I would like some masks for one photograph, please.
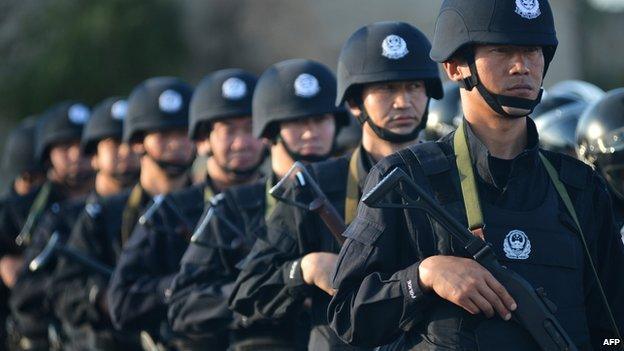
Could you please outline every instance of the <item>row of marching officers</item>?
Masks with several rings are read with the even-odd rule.
[[[623,194],[620,158],[624,118],[623,91],[547,95],[540,106],[542,81],[557,46],[552,14],[546,1],[536,8],[523,2],[478,3],[463,1],[444,1],[432,45],[418,29],[404,22],[377,22],[358,29],[343,45],[335,77],[329,68],[312,60],[292,59],[272,65],[258,78],[240,69],[222,69],[207,76],[195,88],[175,77],[157,77],[141,82],[126,99],[111,97],[90,110],[81,102],[69,101],[53,106],[34,121],[26,120],[8,141],[12,167],[19,167],[13,194],[0,203],[2,298],[10,349],[23,350],[373,350],[519,350],[548,349],[549,341],[563,349],[599,349],[603,340],[618,340],[624,318],[624,248],[619,231]],[[537,126],[529,116],[536,109],[549,121],[563,112],[583,116],[576,130],[578,152],[596,171],[570,156],[540,149]],[[439,100],[453,92],[454,120],[438,142],[423,142],[424,128],[442,119],[431,99]],[[357,144],[344,149],[337,135],[356,131]],[[460,87],[442,84],[436,60]],[[509,270],[519,275],[528,291],[508,282]],[[390,176],[403,173],[403,182],[384,188]],[[424,195],[405,185],[406,178],[426,189]],[[438,207],[413,205],[431,196]],[[545,315],[549,323],[532,323]],[[528,304],[539,306],[527,315]],[[194,165],[199,177],[190,177]]]

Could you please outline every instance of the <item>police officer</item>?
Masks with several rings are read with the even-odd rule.
[[[615,337],[581,239],[583,232],[616,319],[624,317],[621,272],[624,267],[624,253],[613,221],[608,194],[601,179],[586,166],[573,158],[539,149],[535,124],[527,117],[539,100],[541,83],[557,46],[551,9],[547,1],[462,1],[443,1],[437,21],[431,57],[443,65],[449,78],[460,83],[464,120],[457,131],[439,141],[410,147],[379,162],[369,175],[365,191],[371,190],[390,170],[400,167],[431,194],[453,217],[491,244],[491,248],[503,265],[521,275],[536,288],[540,286],[558,307],[555,316],[580,350],[599,346],[605,336]],[[522,308],[499,282],[470,256],[441,226],[422,211],[369,207],[361,203],[357,217],[345,232],[347,239],[342,249],[333,283],[337,291],[328,309],[332,327],[343,340],[356,345],[382,345],[402,335],[402,344],[395,349],[504,350],[535,350],[540,348],[519,324],[510,320],[515,310]],[[397,202],[399,196],[389,195],[382,202]],[[573,218],[577,216],[581,225],[580,231]]]
[[[294,162],[306,158],[325,158],[330,153],[335,133],[346,122],[345,114],[334,106],[336,78],[325,66],[309,60],[296,59],[278,63],[268,68],[260,78],[253,96],[253,124],[257,138],[264,138],[271,146],[272,173],[261,180],[249,185],[230,187],[219,196],[214,198],[212,206],[198,222],[198,242],[190,245],[181,261],[181,269],[173,281],[169,303],[169,318],[174,330],[195,337],[230,340],[229,350],[291,350],[295,348],[298,321],[281,319],[275,320],[241,318],[227,309],[227,301],[230,296],[231,286],[239,272],[236,264],[245,258],[263,226],[265,217],[275,201],[267,192]],[[318,84],[319,90],[312,94],[296,94],[295,82],[302,77]],[[249,115],[252,111],[252,101],[250,95],[243,105],[239,105],[240,114]],[[213,86],[209,91],[220,91],[223,79],[213,79],[208,81]],[[228,227],[225,221],[234,224],[238,232]],[[226,344],[215,345],[213,349],[225,348]],[[201,110],[192,110],[191,116]],[[302,148],[307,143],[308,147]]]
[[[607,182],[612,198],[618,223],[621,228],[624,223],[624,175],[622,171],[624,164],[624,157],[621,147],[622,129],[624,125],[624,106],[622,102],[624,95],[624,89],[620,88],[608,92],[603,98],[584,111],[578,123],[576,130],[576,139],[578,158],[593,166],[595,170],[601,174]]]
[[[169,285],[174,274],[178,271],[180,259],[186,249],[192,229],[203,211],[204,201],[227,187],[257,180],[263,153],[262,143],[251,136],[251,121],[248,113],[241,114],[234,108],[244,96],[241,92],[252,91],[256,78],[243,71],[233,70],[211,77],[221,82],[215,93],[213,84],[208,87],[214,90],[207,94],[206,85],[201,85],[193,99],[193,118],[187,139],[190,144],[192,138],[199,150],[207,148],[212,152],[207,164],[207,179],[205,184],[175,191],[157,200],[146,210],[119,258],[119,262],[109,285],[108,300],[113,321],[118,329],[147,331],[163,345],[185,348],[196,342],[201,343],[205,340],[195,340],[172,334],[166,319],[166,300],[169,295]],[[189,97],[180,107],[184,109],[184,119],[188,125]],[[232,110],[215,115],[209,113],[224,105]],[[217,92],[221,98],[214,99]],[[207,102],[207,96],[213,99]],[[227,100],[234,100],[229,105]]]
[[[90,115],[90,111],[83,103],[68,101],[53,106],[43,114],[37,125],[35,150],[37,161],[47,166],[47,181],[40,189],[29,211],[25,224],[16,240],[20,246],[25,246],[24,257],[24,264],[14,287],[15,294],[11,295],[10,302],[13,318],[15,318],[17,330],[22,336],[18,346],[23,349],[41,349],[46,350],[51,347],[58,347],[59,338],[53,333],[56,345],[52,346],[48,341],[48,327],[57,323],[49,304],[48,295],[54,263],[36,272],[31,272],[27,264],[41,252],[55,231],[66,238],[80,210],[84,205],[85,196],[93,187],[93,172],[88,160],[83,154],[80,148],[80,139],[83,127]]]
[[[426,135],[426,139],[432,141],[437,140],[455,130],[461,120],[462,116],[460,96],[459,86],[456,82],[448,81],[443,84],[444,97],[440,100],[434,100],[430,102],[427,124],[425,131]]]
[[[10,290],[13,286],[19,270],[22,264],[22,249],[16,245],[14,240],[24,223],[30,207],[39,188],[45,180],[45,174],[42,167],[34,158],[34,140],[36,117],[31,117],[20,123],[8,136],[5,144],[2,168],[8,174],[13,177],[7,194],[0,199],[0,241],[2,245],[0,252],[0,277],[2,281],[0,285],[0,326],[4,326],[6,318],[9,314],[8,301]],[[0,331],[0,350],[6,349],[6,329],[2,327]]]
[[[81,145],[86,155],[90,156],[94,167],[97,171],[95,182],[95,188],[72,230],[66,246],[110,267],[115,265],[116,255],[121,249],[119,234],[122,209],[120,199],[127,201],[128,193],[125,189],[137,183],[139,174],[139,155],[126,143],[122,143],[123,124],[127,109],[127,101],[119,97],[112,97],[103,101],[95,107],[92,115],[83,132]],[[94,350],[138,349],[138,337],[133,344],[131,335],[114,331],[110,322],[103,297],[108,277],[70,259],[61,258],[55,273],[53,285],[55,298],[56,313],[67,328],[85,330],[89,340],[70,340],[73,347]]]
[[[316,179],[324,193],[348,224],[355,217],[357,203],[362,193],[363,182],[372,166],[381,158],[416,142],[427,121],[427,108],[430,98],[441,98],[443,93],[437,65],[428,56],[430,45],[426,37],[417,29],[407,23],[397,22],[379,22],[358,29],[343,46],[338,63],[337,106],[347,102],[351,112],[363,126],[362,144],[349,156],[311,165],[310,172]],[[351,349],[329,329],[326,310],[333,291],[330,282],[330,275],[336,264],[340,245],[316,214],[279,202],[268,219],[266,239],[257,241],[250,257],[238,278],[230,307],[248,316],[257,315],[280,317],[300,309],[306,299],[311,299],[312,329],[310,333],[309,350]],[[306,195],[293,188],[284,192],[294,194],[295,199],[305,201]]]

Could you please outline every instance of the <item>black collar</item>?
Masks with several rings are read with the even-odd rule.
[[[509,180],[522,172],[535,168],[539,160],[539,139],[537,129],[531,118],[526,117],[527,129],[527,145],[525,149],[511,161],[511,170],[509,176]],[[492,157],[488,149],[474,133],[465,119],[463,121],[467,137],[471,155],[472,162],[476,169],[478,174],[482,180],[491,185],[500,189],[503,188],[496,185],[490,167],[490,160]]]

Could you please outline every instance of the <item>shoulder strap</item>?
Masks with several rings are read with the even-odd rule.
[[[41,216],[47,207],[49,198],[52,190],[52,185],[50,182],[46,182],[39,191],[29,211],[25,224],[19,234],[15,239],[16,244],[20,246],[29,244],[32,236],[32,231],[37,224]]]
[[[448,157],[438,142],[428,142],[409,149],[415,156],[430,184],[434,194],[439,203],[444,205],[459,200],[451,174],[452,167]]]
[[[121,238],[122,247],[126,243],[130,236],[138,219],[139,215],[140,207],[142,201],[143,195],[143,188],[138,184],[135,185],[130,194],[122,215]]]
[[[587,243],[571,199],[555,168],[549,160],[540,152],[539,155],[544,166],[560,197],[576,225],[585,251],[586,256],[595,279],[596,279],[599,291],[613,328],[617,338],[621,340],[622,339],[619,334],[619,330],[605,293],[596,268],[594,263]]]
[[[355,218],[357,214],[357,208],[360,196],[358,186],[358,181],[359,177],[358,172],[358,166],[360,155],[360,149],[359,147],[354,150],[349,161],[347,181],[347,186],[345,200],[345,211],[344,216],[346,225],[349,225]]]

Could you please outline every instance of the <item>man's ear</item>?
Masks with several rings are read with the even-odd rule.
[[[358,105],[354,99],[351,99],[347,100],[347,106],[351,114],[355,117],[359,117],[362,113],[360,106]]]
[[[209,156],[211,152],[211,148],[210,141],[208,137],[207,137],[195,142],[196,146],[198,155],[205,156]]]
[[[457,59],[453,58],[443,63],[443,67],[449,79],[456,82],[462,81],[465,78],[471,74],[465,75],[464,76],[464,72],[469,69],[468,68],[466,63],[462,60]]]
[[[97,153],[96,153],[90,157],[90,160],[91,166],[96,172],[99,171],[99,165],[98,160]]]
[[[133,152],[139,155],[143,155],[145,152],[145,148],[142,142],[132,142],[130,145],[131,148]]]

